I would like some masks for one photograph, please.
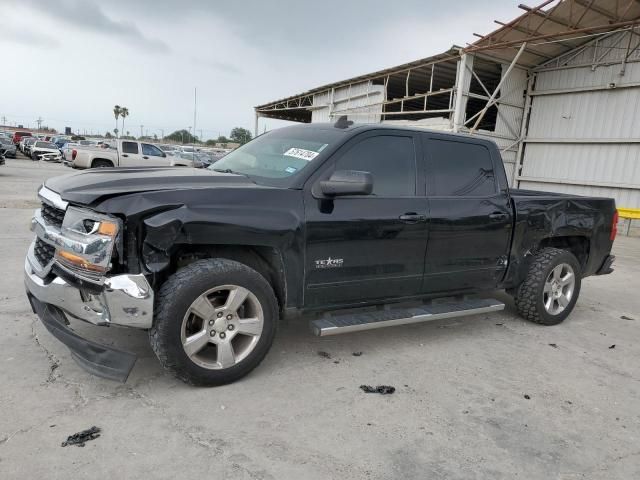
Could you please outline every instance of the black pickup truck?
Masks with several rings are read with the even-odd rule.
[[[617,215],[614,200],[509,189],[499,150],[492,141],[463,135],[379,125],[354,125],[341,118],[337,123],[287,127],[264,134],[231,153],[206,170],[178,168],[107,168],[52,178],[38,190],[42,206],[31,221],[36,237],[25,260],[25,282],[30,303],[49,331],[69,347],[75,360],[97,375],[125,381],[137,357],[80,337],[69,325],[76,319],[102,326],[125,326],[148,330],[150,342],[163,366],[191,384],[216,385],[232,382],[254,369],[270,350],[280,316],[307,317],[316,335],[326,335],[500,310],[505,305],[485,294],[502,288],[512,295],[521,316],[546,326],[560,323],[570,314],[578,298],[582,277],[611,273],[614,257],[609,254],[616,234]]]

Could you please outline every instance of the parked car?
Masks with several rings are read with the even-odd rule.
[[[170,157],[155,145],[147,143],[127,140],[115,140],[113,147],[103,148],[94,148],[72,149],[72,156],[73,166],[76,168],[95,168],[125,166],[182,166],[193,167],[193,161],[189,159],[184,159],[177,157]]]
[[[31,156],[33,160],[41,160],[58,162],[62,162],[62,155],[58,147],[54,144],[50,142],[42,141],[35,141],[30,147]]]
[[[236,381],[260,364],[273,342],[279,317],[312,312],[311,331],[320,336],[503,310],[503,301],[471,295],[503,289],[515,298],[515,307],[525,319],[548,326],[564,321],[578,301],[582,277],[612,273],[611,249],[618,228],[614,199],[509,189],[499,149],[492,140],[427,130],[376,125],[350,126],[344,117],[334,125],[310,124],[269,131],[232,152],[208,169],[140,168],[93,172],[50,178],[39,191],[43,209],[36,211],[32,223],[36,236],[25,261],[25,280],[29,302],[48,329],[72,350],[74,359],[94,373],[119,380],[126,380],[136,356],[84,339],[70,328],[68,322],[78,319],[101,326],[117,325],[149,330],[150,344],[163,365],[188,384],[217,385]],[[381,307],[363,312],[361,307]]]
[[[69,136],[59,136],[54,138],[50,141],[58,146],[58,148],[62,149],[65,144],[71,141]]]
[[[4,137],[0,137],[0,149],[2,149],[4,156],[8,158],[16,158],[16,154],[17,148],[13,143],[11,139],[3,136]]]
[[[168,155],[176,155],[180,152],[176,146],[172,145],[161,144],[157,146],[159,148]]]
[[[210,157],[204,154],[199,152],[195,153],[179,153],[175,157],[183,160],[192,162],[194,168],[205,168],[209,167],[212,163]]]
[[[30,158],[31,154],[31,146],[38,141],[41,141],[36,137],[27,137],[28,138],[25,138],[23,144],[21,140],[22,146],[22,153]]]
[[[31,137],[32,133],[31,132],[17,131],[13,133],[13,143],[16,144],[20,143],[21,139],[25,137]]]

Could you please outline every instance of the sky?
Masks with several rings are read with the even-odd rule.
[[[115,128],[113,105],[129,107],[124,130],[132,134],[165,135],[194,124],[194,89],[197,89],[196,134],[206,139],[228,134],[236,125],[253,131],[255,106],[329,83],[441,53],[454,45],[464,46],[474,41],[473,32],[485,34],[498,27],[492,20],[509,21],[523,12],[517,8],[519,0],[323,0],[249,0],[241,1],[189,0],[0,0],[0,43],[2,78],[0,85],[0,122],[35,127],[37,118],[43,118],[43,124],[62,131],[66,125],[76,130],[103,134]],[[261,118],[259,130],[276,128],[286,122]]]

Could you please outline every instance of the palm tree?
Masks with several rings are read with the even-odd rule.
[[[129,111],[127,107],[121,107],[120,111],[120,115],[122,118],[122,130],[124,133],[124,122],[125,118],[129,115]]]
[[[121,108],[119,105],[115,105],[113,109],[114,116],[116,121],[116,127],[114,130],[116,133],[116,137],[117,135],[118,119],[121,113]]]

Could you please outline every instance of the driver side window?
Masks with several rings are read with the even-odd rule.
[[[356,170],[370,172],[373,177],[373,195],[380,197],[403,197],[416,195],[416,161],[413,137],[390,135],[380,135],[366,138],[355,145],[342,155],[336,163],[335,170]]]

